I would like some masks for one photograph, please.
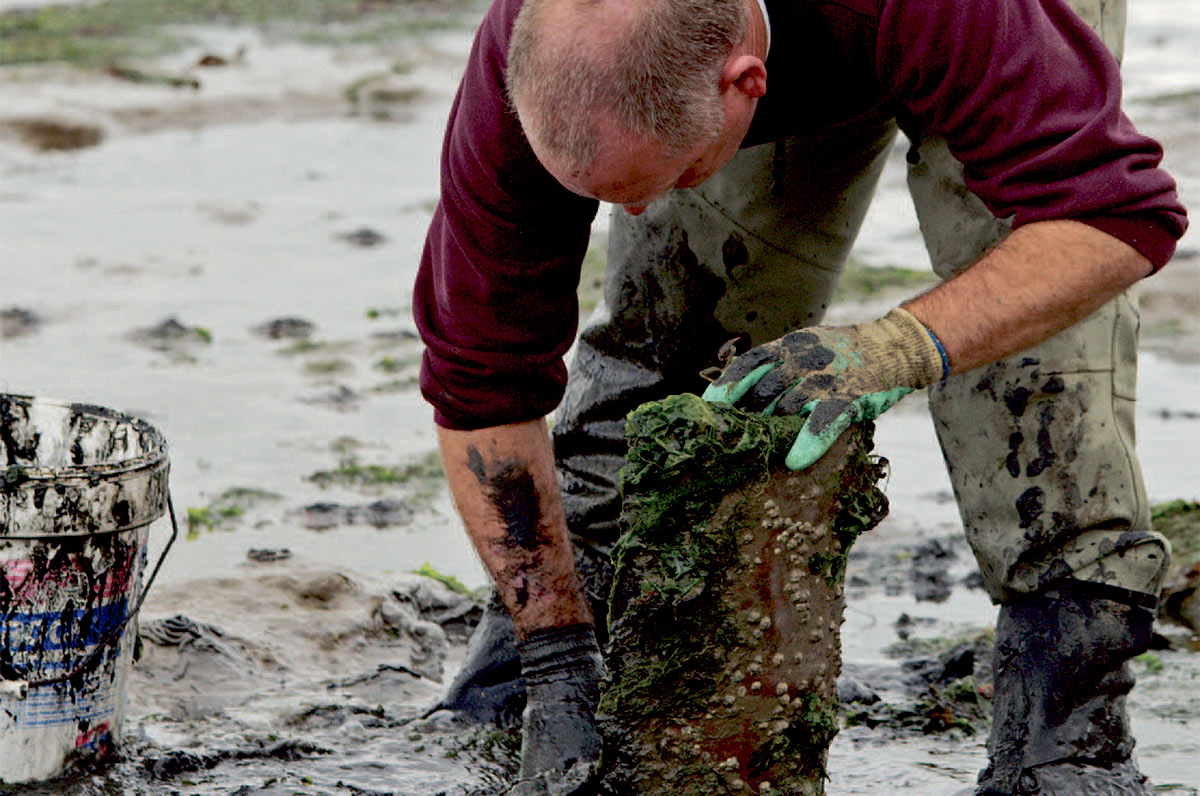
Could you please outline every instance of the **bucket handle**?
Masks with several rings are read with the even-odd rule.
[[[123,632],[131,620],[136,617],[168,553],[178,536],[178,525],[169,489],[166,494],[168,513],[171,520],[172,532],[157,562],[143,588],[134,607],[126,616],[119,626],[110,630],[99,640],[95,649],[67,673],[56,677],[32,681],[0,679],[0,696],[14,697],[19,700],[26,697],[29,689],[66,682],[76,677],[113,643]]]

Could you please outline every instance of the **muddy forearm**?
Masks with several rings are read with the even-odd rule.
[[[1088,225],[1072,221],[1046,221],[1019,228],[972,267],[904,306],[939,337],[946,349],[954,373],[990,363],[1027,348],[1075,324],[1152,271],[1151,263],[1127,244]]]
[[[473,543],[509,611],[521,639],[536,630],[593,622],[591,613],[579,587],[554,471],[553,455],[545,422],[541,420],[469,431],[456,431],[439,428],[439,439],[447,477],[455,502]]]

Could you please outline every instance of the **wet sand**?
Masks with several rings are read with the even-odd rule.
[[[111,766],[30,793],[166,793],[455,794],[494,783],[511,760],[511,739],[416,720],[461,657],[465,630],[443,612],[470,607],[445,595],[442,608],[421,607],[412,595],[437,585],[406,574],[426,563],[476,589],[485,583],[437,473],[431,412],[418,396],[409,291],[435,195],[441,129],[470,38],[470,30],[423,35],[389,46],[327,48],[265,39],[253,31],[212,28],[193,47],[146,67],[196,77],[201,88],[173,88],[42,66],[0,69],[0,312],[0,390],[94,403],[143,415],[163,431],[171,446],[172,490],[184,529],[143,612],[146,654],[134,669],[123,758]],[[850,564],[845,650],[847,669],[874,683],[885,700],[909,700],[911,688],[894,678],[903,660],[884,651],[903,637],[934,640],[990,627],[996,611],[977,588],[929,418],[915,396],[880,420],[876,448],[892,461],[890,518],[859,541]],[[1139,445],[1151,499],[1200,498],[1200,255],[1192,232],[1167,270],[1144,283]],[[1126,64],[1130,114],[1162,141],[1186,202],[1200,196],[1200,58],[1182,1],[1158,0],[1132,15]],[[984,760],[982,732],[904,733],[860,725],[843,729],[831,751],[829,794],[945,794],[970,782]],[[1196,655],[1164,650],[1142,668],[1131,702],[1141,764],[1160,786],[1182,794],[1200,789]],[[899,146],[855,255],[867,264],[927,267],[905,192]],[[29,121],[46,121],[93,146],[68,151],[39,151]],[[915,564],[932,555],[950,596],[934,603]],[[869,315],[897,296],[835,307],[836,321]],[[241,61],[217,69],[193,66],[204,53],[232,54],[245,47]],[[249,550],[290,550],[282,561],[250,562]],[[169,529],[157,524],[150,557],[157,556]]]

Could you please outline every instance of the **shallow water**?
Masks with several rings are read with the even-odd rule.
[[[444,64],[461,62],[467,39],[461,32],[423,40],[428,68],[415,76],[427,87],[404,123],[382,124],[354,118],[258,121],[112,136],[98,148],[65,154],[33,154],[10,142],[0,144],[0,307],[27,307],[43,319],[38,329],[0,345],[0,390],[90,402],[143,415],[163,431],[171,446],[172,486],[177,510],[205,506],[232,486],[280,494],[216,530],[177,542],[147,607],[147,619],[183,612],[225,627],[231,637],[252,639],[254,624],[218,598],[223,590],[246,589],[243,604],[253,617],[285,600],[247,586],[259,570],[244,565],[247,548],[289,548],[298,558],[362,574],[363,582],[383,581],[427,563],[475,588],[485,581],[441,485],[427,480],[373,488],[317,487],[308,476],[337,466],[348,437],[361,464],[400,465],[421,461],[436,449],[430,411],[411,384],[376,393],[373,389],[415,375],[416,341],[377,333],[412,331],[408,294],[436,192],[437,156],[454,75]],[[119,768],[113,779],[73,783],[70,793],[432,793],[461,791],[484,775],[445,751],[463,739],[433,727],[425,740],[387,724],[411,717],[437,693],[438,683],[420,677],[325,697],[329,684],[401,653],[369,644],[350,663],[324,663],[264,686],[253,699],[201,720],[185,720],[165,709],[171,690],[143,694],[130,704],[135,737],[149,756],[180,747],[232,755],[167,781],[149,780],[136,761]],[[1200,85],[1199,23],[1186,0],[1133,3],[1126,67],[1130,114],[1149,132],[1162,137],[1185,198],[1200,196],[1200,110],[1193,95]],[[879,421],[877,449],[892,461],[890,518],[859,544],[863,552],[909,549],[922,540],[955,537],[958,519],[929,419],[915,396]],[[927,737],[886,742],[856,727],[839,735],[831,752],[830,794],[947,794],[969,782],[983,762],[982,738]],[[1152,500],[1200,497],[1200,366],[1146,354],[1140,367],[1139,448]],[[1145,673],[1132,701],[1142,767],[1166,790],[1188,793],[1200,787],[1196,657],[1164,652],[1162,673]],[[850,591],[844,637],[847,662],[882,663],[901,613],[931,619],[919,632],[930,637],[991,624],[996,611],[978,590],[958,588],[946,603],[928,603],[877,586]],[[899,144],[855,254],[872,265],[927,263],[905,193]],[[294,511],[320,501],[359,505],[383,495],[412,502],[412,522],[392,529],[348,524],[323,532],[304,529]],[[312,321],[324,350],[285,355],[291,341],[267,340],[252,330],[269,319],[294,316]],[[212,339],[155,351],[129,337],[170,317],[205,330]],[[333,754],[235,757],[269,736],[312,739]],[[372,707],[375,700],[388,704],[383,724],[353,712],[325,722],[292,720],[307,707]],[[312,658],[312,643],[283,635],[273,641],[282,655]],[[384,235],[378,246],[357,247],[340,236],[366,228]],[[971,570],[970,557],[960,548],[951,570],[956,581]],[[344,406],[322,401],[344,387],[358,397]],[[151,554],[160,551],[168,528],[157,524]],[[346,610],[373,615],[366,596]],[[400,364],[393,373],[377,368],[384,356]],[[1191,232],[1180,250],[1195,249]]]

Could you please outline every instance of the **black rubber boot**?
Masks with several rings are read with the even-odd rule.
[[[493,724],[503,729],[519,728],[526,703],[525,683],[522,678],[514,625],[494,591],[486,606],[482,619],[470,639],[463,663],[443,698],[426,712],[426,716],[440,710],[452,711],[459,720],[485,724]],[[612,580],[612,566],[607,552],[577,543],[574,547],[576,566],[595,618],[595,633],[602,649],[607,642],[607,599]]]
[[[988,742],[990,766],[980,775],[977,796],[1150,796],[1153,790],[1131,756],[1134,744],[1125,707],[1126,697],[1135,682],[1126,661],[1150,648],[1155,599],[1151,596],[1092,582],[1065,580],[1042,593],[1002,606],[996,628],[994,675],[994,719]]]
[[[442,699],[427,712],[427,716],[439,710],[451,710],[458,719],[483,724],[493,724],[503,729],[519,727],[526,702],[525,685],[521,675],[521,666],[516,645],[515,627],[511,618],[493,590],[480,623],[470,638],[462,666]]]

